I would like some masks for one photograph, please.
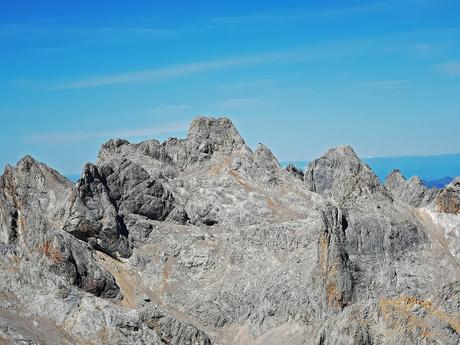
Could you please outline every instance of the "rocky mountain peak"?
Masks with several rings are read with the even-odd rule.
[[[278,160],[271,150],[268,147],[261,143],[259,143],[254,153],[258,160],[263,161],[265,161],[266,164],[275,166],[279,168],[280,166]]]
[[[33,156],[27,155],[18,161],[17,166],[20,167],[24,167],[37,166],[41,164],[32,157]]]
[[[55,170],[36,160],[30,156],[25,156],[14,166],[7,166],[3,175],[0,179],[0,185],[2,192],[9,196],[16,204],[20,202],[25,209],[27,204],[33,212],[55,212],[56,208],[60,207],[65,200],[67,194],[72,188],[72,183],[61,175]]]
[[[399,170],[395,170],[387,176],[385,183],[385,186],[391,193],[393,197],[414,207],[421,207],[426,206],[431,203],[438,193],[438,189],[430,189],[426,187],[418,176],[414,176],[407,180]]]
[[[412,176],[409,180],[411,183],[424,185],[423,181],[422,180],[419,176]]]
[[[27,174],[29,178],[41,176],[46,175],[52,175],[57,177],[61,175],[44,164],[39,162],[29,155],[27,155],[20,159],[17,163],[15,167],[7,165],[5,173],[20,175]]]
[[[187,137],[187,142],[191,148],[195,149],[204,153],[211,153],[215,151],[220,151],[226,154],[246,144],[231,121],[225,117],[213,118],[215,117],[205,117],[201,116],[195,118],[192,122],[189,129]]]
[[[323,156],[311,162],[304,173],[304,181],[309,189],[323,196],[343,212],[342,224],[346,231],[345,242],[350,253],[370,253],[379,255],[386,253],[393,255],[399,255],[424,241],[424,234],[420,232],[407,215],[396,206],[392,196],[369,167],[358,156],[350,146],[340,146],[326,152]],[[393,177],[398,178],[398,172]]]
[[[364,164],[353,149],[348,145],[344,145],[328,150],[323,156],[310,162],[304,173],[304,180],[310,190],[334,199],[339,205],[351,199],[364,194],[378,194],[384,198],[391,198],[381,184],[379,179],[365,163]]]
[[[260,143],[254,152],[249,149],[229,119],[201,117],[194,119],[186,139],[171,138],[162,143],[154,139],[138,143],[115,139],[103,144],[96,163],[84,165],[81,179],[75,186],[53,170],[27,156],[14,167],[8,167],[0,180],[0,342],[38,344],[173,344],[177,345],[262,344],[310,344],[335,345],[440,343],[458,345],[460,331],[458,309],[460,267],[457,231],[460,179],[448,186],[437,200],[445,215],[430,209],[416,209],[401,202],[408,195],[413,196],[423,186],[418,178],[405,179],[399,171],[393,172],[387,180],[389,192],[350,146],[339,146],[310,163],[304,174],[293,166],[282,169],[271,150]],[[55,332],[46,338],[49,328]]]
[[[119,139],[111,139],[106,142],[107,143],[102,144],[102,149],[114,150],[124,145],[130,144],[128,140],[117,138]]]
[[[395,169],[387,176],[386,181],[386,185],[391,186],[395,186],[405,182],[406,180],[399,169]]]
[[[339,156],[351,158],[352,157],[355,159],[359,159],[358,155],[356,153],[353,148],[349,145],[341,145],[337,147],[331,149],[326,153],[326,157],[328,155],[332,156],[333,155],[337,155]]]

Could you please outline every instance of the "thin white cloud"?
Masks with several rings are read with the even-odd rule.
[[[420,43],[416,43],[414,46],[415,50],[421,53],[427,53],[433,51],[435,48],[435,44],[431,43],[424,42]]]
[[[460,86],[460,84],[428,84],[412,83],[407,80],[399,79],[393,80],[379,80],[367,81],[353,84],[353,86],[360,88],[364,88],[378,90],[382,90],[386,89],[390,90],[395,89],[420,90],[429,89],[446,89],[457,90]]]
[[[153,108],[147,110],[148,113],[161,114],[165,114],[178,113],[182,112],[191,108],[191,105],[187,105],[180,104],[176,105],[165,105]]]
[[[385,39],[386,36],[377,36],[372,38],[368,37],[350,39],[312,46],[279,52],[272,52],[260,53],[235,57],[184,63],[170,66],[104,75],[92,76],[78,80],[50,84],[42,81],[32,80],[21,80],[14,82],[19,86],[42,88],[49,90],[80,89],[98,87],[128,83],[169,79],[207,71],[224,69],[234,67],[270,63],[304,62],[323,58],[326,56],[343,56],[358,53],[365,50],[374,44],[375,41]],[[265,87],[270,86],[270,81],[267,79]]]
[[[90,78],[55,86],[53,89],[77,89],[135,82],[139,82],[149,80],[158,80],[187,75],[195,73],[241,65],[246,65],[260,63],[274,62],[299,59],[305,54],[295,52],[287,52],[285,53],[270,53],[249,55],[235,58],[221,59],[198,62],[186,63],[169,67],[151,69],[107,75]]]
[[[132,34],[137,35],[143,35],[158,38],[168,38],[178,33],[178,30],[174,29],[167,29],[145,26],[112,26],[90,25],[71,25],[65,24],[49,25],[49,23],[36,23],[32,24],[28,23],[18,23],[12,24],[0,25],[0,36],[10,36],[15,34],[26,35],[48,35],[53,32],[58,32],[64,35],[91,35],[98,34],[103,35],[107,34],[114,35]]]
[[[263,103],[262,102],[262,100],[257,98],[231,98],[225,100],[221,102],[222,106],[232,108],[243,107],[255,105]]]
[[[407,87],[408,82],[405,80],[400,79],[397,79],[393,80],[375,80],[359,83],[356,85],[371,89],[383,89],[392,88],[390,89],[397,88],[403,88]]]
[[[460,61],[449,61],[451,62],[442,63],[444,64],[439,65],[440,70],[445,74],[449,76],[460,76]]]
[[[298,62],[321,58],[328,54],[333,54],[336,56],[341,56],[356,52],[356,44],[367,44],[369,40],[347,40],[319,46],[288,51],[280,52],[271,52],[248,55],[237,57],[187,63],[165,67],[135,71],[92,77],[72,82],[65,83],[50,87],[54,90],[79,89],[136,82],[160,80],[178,77],[206,71],[223,69],[237,66],[267,63],[277,63]]]
[[[261,79],[259,80],[246,80],[234,82],[229,82],[216,85],[216,88],[224,90],[242,90],[265,89],[272,88],[275,84],[277,80],[271,79]]]
[[[291,7],[273,10],[256,12],[245,15],[229,16],[217,17],[212,20],[216,23],[231,24],[241,24],[255,22],[272,22],[319,17],[348,16],[354,14],[365,13],[375,11],[393,5],[398,2],[395,0],[377,0],[364,3],[347,3],[329,4],[321,2],[309,6]]]
[[[145,137],[150,137],[186,131],[189,122],[172,122],[156,126],[131,129],[116,130],[112,131],[90,132],[56,132],[33,134],[28,137],[26,141],[29,143],[42,144],[60,144],[84,141],[94,139],[122,138]]]

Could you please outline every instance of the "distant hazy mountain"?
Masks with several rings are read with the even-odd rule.
[[[70,175],[65,175],[65,177],[69,179],[69,180],[73,182],[77,182],[80,177],[80,175],[74,174]]]
[[[428,187],[430,188],[434,187],[438,188],[442,188],[449,184],[449,183],[453,181],[453,178],[448,176],[446,176],[446,177],[438,179],[432,180],[422,180],[423,184]]]

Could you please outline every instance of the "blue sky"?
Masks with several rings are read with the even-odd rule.
[[[89,1],[14,1],[0,0],[0,164],[14,163],[25,154],[30,154],[67,174],[79,173],[84,162],[94,161],[101,143],[112,137],[123,137],[133,141],[155,138],[162,140],[170,136],[184,137],[189,121],[197,114],[229,116],[251,146],[263,141],[282,160],[308,160],[339,144],[351,144],[361,156],[425,155],[460,152],[460,3],[454,0],[322,1]]]

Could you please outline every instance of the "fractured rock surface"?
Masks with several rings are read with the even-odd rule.
[[[439,194],[439,190],[435,188],[429,188],[425,186],[420,178],[416,176],[411,177],[408,181],[404,178],[399,170],[395,170],[386,178],[385,186],[392,194],[396,198],[415,207],[421,207],[429,205],[437,196]]]
[[[75,186],[55,171],[27,156],[15,167],[7,167],[0,183],[0,342],[19,344],[388,344],[458,344],[460,340],[460,258],[458,198],[458,179],[441,191],[427,189],[416,179],[405,180],[399,172],[393,172],[384,186],[348,145],[335,148],[311,163],[303,172],[293,167],[282,168],[270,150],[261,143],[254,151],[249,148],[229,119],[198,117],[192,123],[186,139],[151,140],[136,144],[121,139],[111,140],[102,146],[95,164],[85,164],[81,178]]]
[[[460,178],[456,178],[439,193],[436,198],[436,206],[438,211],[444,213],[448,213],[456,215],[460,215]]]

